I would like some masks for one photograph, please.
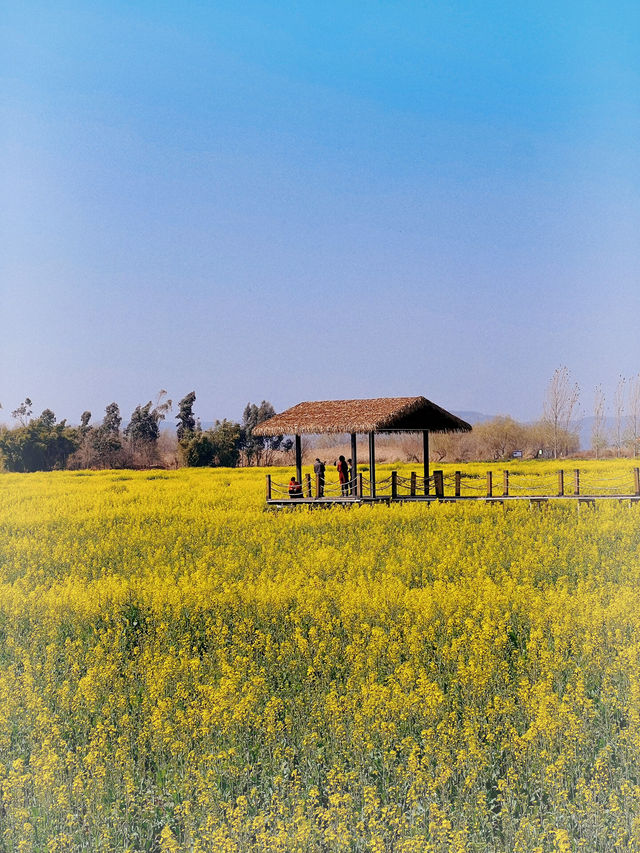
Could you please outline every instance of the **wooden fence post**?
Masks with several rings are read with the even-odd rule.
[[[308,472],[305,476],[305,480],[307,497],[310,498],[312,497],[311,476]]]
[[[487,471],[487,497],[492,497],[493,488],[492,477],[492,473],[491,471]]]
[[[455,471],[455,496],[460,498],[461,492],[461,471]]]
[[[435,493],[437,498],[444,498],[444,487],[443,470],[437,470],[433,472]]]
[[[634,476],[635,494],[640,497],[640,468],[636,467],[634,469]]]
[[[391,473],[391,496],[392,500],[396,500],[398,496],[397,487],[397,471],[393,470]]]
[[[357,481],[358,497],[362,497],[364,493],[363,492],[363,477],[362,473],[358,473],[357,477]]]
[[[574,495],[580,495],[580,470],[575,468],[574,473]]]
[[[266,476],[266,499],[267,501],[271,500],[272,491],[271,476],[272,475],[268,474]]]
[[[416,472],[411,472],[410,479],[410,493],[411,497],[416,497],[416,480],[417,482]]]
[[[509,471],[504,469],[503,474],[503,496],[509,496]]]
[[[315,477],[315,495],[316,499],[320,497],[321,497],[321,478],[320,474],[316,474]]]
[[[558,496],[564,496],[564,472],[562,469],[558,471]]]

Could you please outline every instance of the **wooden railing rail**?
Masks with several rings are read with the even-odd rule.
[[[634,467],[631,471],[631,480],[627,479],[629,475],[602,476],[594,481],[592,472],[573,469],[572,486],[567,494],[567,472],[563,469],[557,470],[557,490],[554,486],[551,471],[540,475],[502,469],[502,495],[494,487],[494,474],[499,475],[495,470],[486,469],[486,490],[482,484],[482,478],[475,474],[468,475],[471,481],[465,484],[465,495],[461,495],[463,472],[457,470],[448,478],[453,487],[453,493],[449,499],[538,499],[555,497],[560,498],[640,498],[640,467]],[[370,481],[370,499],[397,501],[410,497],[424,500],[441,499],[445,498],[445,478],[442,470],[436,470],[432,472],[433,491],[423,493],[423,479],[420,477],[420,493],[418,493],[418,478],[416,472],[411,472],[409,477],[401,476],[397,470],[391,470],[390,476],[376,482]],[[342,500],[346,497],[369,499],[363,492],[363,476],[360,472],[351,485],[349,494],[345,495],[332,483],[328,486],[321,476],[307,473],[302,477],[302,487],[296,498]],[[277,502],[287,497],[288,484],[274,482],[271,474],[266,474],[266,501]],[[581,475],[586,473],[591,477],[582,482]]]

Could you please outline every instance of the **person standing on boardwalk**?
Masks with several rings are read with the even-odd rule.
[[[341,487],[341,492],[342,496],[348,496],[349,492],[348,477],[349,479],[349,469],[348,464],[344,456],[341,455],[337,464],[337,468],[338,476]]]
[[[317,457],[314,463],[314,473],[316,476],[316,481],[318,485],[317,489],[318,493],[318,497],[324,496],[325,474],[325,462],[323,462]]]

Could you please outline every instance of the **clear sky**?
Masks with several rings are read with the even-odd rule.
[[[246,402],[268,398],[278,410],[307,399],[423,394],[446,408],[535,418],[554,368],[566,364],[582,389],[586,415],[597,383],[612,396],[618,376],[640,373],[640,4],[634,2],[432,2],[408,0],[126,2],[8,0],[0,11],[0,140],[2,196],[0,219],[0,421],[28,395],[37,414],[46,406],[75,423],[87,408],[98,422],[113,399],[125,416],[164,388],[175,401],[194,388],[200,418],[239,418]]]

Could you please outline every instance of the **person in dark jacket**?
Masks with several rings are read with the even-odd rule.
[[[349,487],[348,483],[349,477],[349,471],[348,464],[344,456],[340,455],[337,467],[338,476],[341,486],[341,492],[342,496],[348,496],[349,492]]]
[[[326,463],[321,461],[319,458],[316,458],[314,465],[314,474],[316,475],[318,486],[318,497],[324,496],[325,476],[325,467]]]

